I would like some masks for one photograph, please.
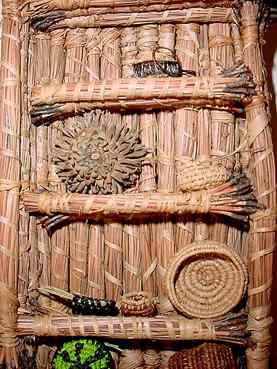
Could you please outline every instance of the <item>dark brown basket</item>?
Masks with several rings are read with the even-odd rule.
[[[227,346],[222,344],[212,343],[206,343],[202,345],[195,348],[190,349],[186,349],[176,353],[169,359],[168,368],[171,369],[236,369],[236,366],[231,348]]]

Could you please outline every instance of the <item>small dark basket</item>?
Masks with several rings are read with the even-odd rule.
[[[223,344],[211,343],[206,343],[195,348],[189,349],[185,349],[181,351],[176,353],[170,357],[168,365],[168,369],[236,369],[236,366],[233,354],[231,348]]]

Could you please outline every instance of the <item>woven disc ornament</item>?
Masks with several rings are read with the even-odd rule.
[[[204,190],[215,187],[222,184],[226,182],[231,178],[232,172],[226,168],[223,164],[218,161],[213,160],[198,161],[189,159],[180,164],[180,171],[177,177],[177,189],[181,191],[189,191]]]
[[[186,246],[175,256],[170,264],[166,277],[166,287],[168,291],[169,298],[176,309],[182,313],[190,317],[201,318],[214,318],[222,315],[232,310],[241,300],[246,290],[247,284],[247,270],[245,265],[241,259],[235,251],[226,245],[212,241],[199,241]]]
[[[140,142],[137,133],[121,123],[117,116],[113,115],[108,112],[96,111],[78,120],[72,127],[66,126],[62,131],[61,136],[55,145],[54,156],[54,160],[57,174],[67,186],[67,190],[73,192],[91,194],[114,194],[121,193],[128,188],[135,185],[138,179],[141,169],[142,162],[147,154],[147,150]]]

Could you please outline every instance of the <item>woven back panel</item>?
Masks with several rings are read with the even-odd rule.
[[[183,217],[172,219],[163,218],[154,223],[135,224],[131,221],[127,223],[105,223],[87,224],[78,222],[56,231],[50,240],[45,234],[45,230],[37,229],[42,245],[40,249],[44,271],[42,278],[49,274],[50,285],[75,292],[118,299],[121,293],[143,289],[155,295],[164,294],[162,282],[168,261],[176,252],[195,239],[213,239],[236,248],[245,260],[248,254],[247,246],[242,240],[242,232],[237,228],[217,221],[216,217],[209,216],[209,219],[195,217],[187,220]],[[116,79],[123,76],[130,64],[126,64],[126,53],[128,62],[149,49],[147,57],[152,57],[152,51],[165,40],[181,60],[183,68],[195,71],[199,75],[216,73],[216,63],[229,67],[234,64],[236,50],[231,42],[232,36],[230,24],[207,25],[185,24],[187,25],[158,25],[123,28],[106,28],[100,31],[92,29],[78,29],[36,34],[32,36],[31,43],[33,59],[29,68],[33,68],[33,85],[41,84],[86,81],[97,79]],[[137,130],[141,141],[149,151],[143,167],[136,191],[175,191],[178,174],[187,160],[205,157],[218,157],[232,152],[239,146],[241,133],[231,113],[203,109],[198,111],[183,108],[175,111],[168,111],[121,115],[114,113],[111,118],[118,125],[128,125]],[[33,171],[37,173],[35,186],[39,189],[50,188],[65,191],[65,187],[57,175],[53,155],[55,142],[62,140],[63,130],[73,130],[77,125],[82,126],[84,120],[90,121],[90,114],[81,118],[77,116],[60,122],[55,122],[49,127],[32,128],[37,142],[36,159],[33,163]],[[233,169],[236,158],[232,156],[225,160],[228,167]],[[223,35],[218,46],[218,27]],[[208,55],[209,45],[213,46]]]

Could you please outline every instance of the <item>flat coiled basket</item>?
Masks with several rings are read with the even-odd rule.
[[[236,369],[236,366],[231,348],[223,344],[213,343],[206,343],[194,348],[190,349],[186,349],[176,353],[170,357],[168,364],[168,369]]]
[[[226,245],[213,241],[198,241],[184,247],[173,259],[168,269],[165,281],[169,299],[177,310],[187,316],[191,317],[208,319],[220,316],[232,310],[241,300],[246,290],[248,280],[246,267],[244,263],[234,250]]]

